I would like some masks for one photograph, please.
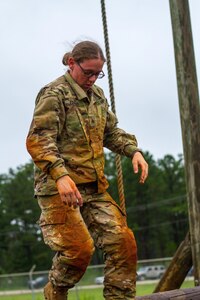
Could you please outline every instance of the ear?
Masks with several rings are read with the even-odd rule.
[[[75,61],[73,57],[69,57],[68,61],[68,65],[71,70],[73,70],[75,62]]]

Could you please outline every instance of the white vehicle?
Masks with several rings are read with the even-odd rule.
[[[28,281],[28,285],[30,289],[37,288],[35,289],[40,288],[42,288],[47,284],[48,280],[48,276],[46,275],[44,276],[40,276],[35,279],[31,281],[30,280]]]
[[[165,271],[165,266],[161,265],[150,265],[152,266],[148,266],[140,267],[137,272],[137,280],[155,279],[157,279],[161,278]]]
[[[103,284],[104,280],[104,276],[98,276],[100,277],[96,277],[95,280],[95,284]]]

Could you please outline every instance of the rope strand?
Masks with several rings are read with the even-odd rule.
[[[107,21],[106,13],[105,2],[104,0],[101,0],[101,7],[102,17],[104,36],[105,48],[106,52],[107,64],[108,75],[109,87],[110,98],[111,104],[111,108],[114,114],[116,114],[115,102],[114,91],[111,62],[110,51],[110,50],[108,34]],[[121,209],[126,216],[125,199],[124,192],[123,179],[122,166],[121,161],[121,157],[118,153],[115,158],[117,172],[118,190],[120,205]]]

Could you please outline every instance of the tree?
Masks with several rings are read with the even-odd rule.
[[[0,178],[0,208],[2,212],[2,217],[0,221],[1,227],[1,237],[0,260],[1,268],[7,272],[13,272],[28,271],[34,263],[41,269],[48,266],[46,263],[47,259],[40,260],[40,255],[44,258],[41,253],[44,249],[44,244],[42,240],[40,230],[36,222],[40,215],[40,211],[37,202],[34,198],[33,193],[33,163],[28,163],[25,165],[17,168],[17,170],[10,169],[8,175],[2,175]],[[47,248],[45,250],[48,254]]]

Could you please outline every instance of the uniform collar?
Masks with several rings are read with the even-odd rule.
[[[78,99],[81,100],[87,98],[88,98],[87,94],[76,82],[71,76],[69,72],[67,71],[64,76],[65,76],[65,78],[70,85],[71,87],[75,93]],[[92,92],[97,95],[101,97],[101,95],[96,85],[93,85],[91,89],[89,90]]]

